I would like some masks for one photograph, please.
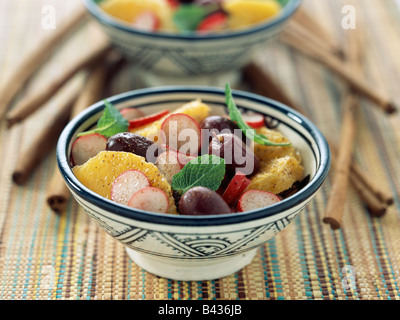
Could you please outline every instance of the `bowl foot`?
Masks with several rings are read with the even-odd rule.
[[[164,278],[183,281],[198,281],[218,279],[232,274],[238,271],[247,265],[250,264],[258,249],[253,249],[244,253],[226,258],[212,259],[199,259],[195,260],[175,259],[162,258],[138,252],[132,249],[126,247],[126,250],[129,256],[138,266],[151,273]]]
[[[171,76],[163,74],[159,74],[153,73],[147,70],[141,70],[140,74],[144,86],[154,87],[155,86],[182,85],[205,86],[212,86],[225,88],[225,84],[228,82],[233,87],[237,87],[241,80],[241,74],[240,70],[235,70],[227,72],[214,75],[200,76],[184,76],[180,77],[176,76]]]

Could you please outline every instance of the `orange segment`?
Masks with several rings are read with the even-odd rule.
[[[301,156],[293,145],[287,147],[271,146],[266,146],[255,143],[254,146],[254,153],[260,161],[260,171],[251,178],[251,182],[247,189],[248,190],[253,189],[265,191],[277,194],[287,190],[296,182],[302,179],[304,172],[304,168],[301,163]],[[263,127],[256,130],[257,132],[266,136],[271,141],[277,143],[286,143],[290,141],[278,131]]]
[[[85,164],[73,167],[73,172],[79,181],[88,188],[98,194],[106,198],[110,199],[111,188],[113,182],[119,175],[128,170],[133,169],[139,170],[145,174],[149,180],[151,185],[160,189],[167,193],[169,200],[169,206],[168,213],[177,214],[177,211],[172,193],[172,190],[170,185],[154,164],[146,162],[144,158],[128,152],[102,151],[96,156],[90,159]]]
[[[275,0],[232,0],[230,1],[225,1],[223,4],[223,8],[228,12],[229,18],[228,22],[231,29],[246,27],[263,21],[277,14],[281,9],[280,4]]]
[[[124,22],[131,23],[135,20],[136,16],[149,11],[155,14],[159,18],[161,22],[161,26],[165,28],[165,27],[170,25],[172,20],[170,8],[165,0],[105,0],[100,3],[100,7],[106,12],[114,17],[124,21]]]
[[[252,177],[250,185],[247,187],[247,191],[253,189],[271,192],[271,193],[278,194],[290,188],[296,181],[300,181],[302,178],[304,173],[304,169],[298,159],[292,155],[287,155],[282,157],[274,159],[266,163],[261,164],[260,172],[253,177]]]
[[[296,158],[300,161],[301,157],[299,153],[293,145],[288,147],[272,146],[265,146],[260,144],[254,143],[254,152],[261,162],[265,162],[266,163],[273,159],[282,157],[288,155],[294,156]],[[291,142],[278,131],[269,129],[265,127],[263,127],[256,130],[256,132],[264,135],[271,141],[275,143],[286,143]]]

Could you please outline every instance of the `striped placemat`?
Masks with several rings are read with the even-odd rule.
[[[62,92],[23,123],[8,130],[3,122],[0,126],[0,300],[38,299],[105,300],[220,300],[300,300],[315,299],[338,300],[392,300],[400,298],[400,218],[399,214],[400,168],[400,119],[398,115],[388,116],[364,100],[357,116],[357,134],[354,152],[359,165],[370,173],[377,183],[392,190],[395,202],[383,218],[372,218],[351,187],[348,191],[348,201],[342,229],[333,232],[322,220],[332,182],[329,178],[315,199],[283,232],[261,247],[251,264],[235,274],[213,281],[185,282],[161,278],[148,273],[137,266],[128,257],[123,246],[104,232],[71,199],[65,212],[58,215],[53,213],[45,202],[45,195],[55,164],[55,152],[50,152],[24,186],[17,186],[11,182],[11,173],[22,149],[28,145],[40,126],[40,122],[69,92]],[[269,43],[254,57],[290,94],[295,101],[304,107],[324,134],[338,141],[341,123],[341,98],[346,89],[343,83],[327,69],[280,43]],[[398,57],[400,50],[400,9],[395,1],[369,0],[367,6],[364,1],[358,0],[358,13],[366,22],[365,78],[374,86],[389,93],[395,98],[399,98],[400,64]],[[0,85],[4,83],[24,54],[37,45],[40,37],[51,31],[42,29],[43,6],[54,6],[59,20],[70,12],[78,1],[44,0],[0,0],[0,39],[2,46],[0,53]],[[83,29],[57,51],[25,89],[24,93],[36,90],[51,76],[57,74],[81,52],[91,45],[90,30]],[[304,0],[303,7],[340,40],[342,30],[340,26],[342,5],[335,1]],[[118,93],[138,87],[138,78],[124,70],[110,87],[110,93]],[[352,286],[344,285],[345,277],[353,276]]]

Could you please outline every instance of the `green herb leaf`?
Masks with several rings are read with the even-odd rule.
[[[99,133],[107,138],[113,135],[118,133],[127,131],[129,123],[115,107],[110,103],[104,99],[105,107],[103,114],[97,123],[97,127],[96,129],[80,133],[78,136],[81,136],[95,133]]]
[[[230,117],[232,121],[236,122],[239,127],[248,138],[259,144],[269,146],[290,146],[292,143],[275,143],[269,140],[265,135],[259,134],[244,121],[240,112],[235,103],[233,99],[232,92],[229,83],[226,84],[225,92],[226,104],[228,108]]]
[[[225,175],[225,160],[215,155],[209,155],[207,154],[196,158],[187,163],[178,174],[174,175],[171,184],[172,188],[182,194],[194,187],[199,186],[205,187],[215,191],[218,189]]]
[[[183,32],[188,31],[194,31],[207,14],[208,12],[206,9],[197,5],[192,5],[180,5],[174,14],[173,20],[178,29]]]

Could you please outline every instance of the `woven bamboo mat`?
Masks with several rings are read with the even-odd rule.
[[[105,299],[126,300],[220,299],[233,300],[298,300],[315,299],[338,300],[392,300],[400,298],[400,198],[400,120],[399,115],[388,116],[364,100],[357,116],[357,135],[354,150],[358,163],[372,175],[377,184],[392,189],[395,202],[383,218],[372,218],[351,187],[348,191],[348,200],[341,230],[333,231],[322,220],[332,182],[330,177],[312,203],[284,231],[262,246],[251,264],[235,274],[215,281],[192,282],[174,281],[157,277],[146,272],[130,261],[122,245],[109,236],[87,217],[74,201],[70,201],[65,212],[58,215],[53,213],[45,202],[45,194],[55,162],[55,152],[50,153],[38,167],[24,186],[16,186],[11,180],[11,173],[21,150],[28,145],[41,124],[41,119],[51,113],[52,107],[68,95],[67,91],[60,93],[23,123],[8,130],[3,123],[0,128],[0,300],[42,299],[101,300]],[[329,70],[279,43],[269,43],[255,58],[290,93],[291,97],[306,109],[323,133],[335,141],[339,139],[341,114],[340,106],[345,87]],[[365,76],[371,84],[389,93],[393,98],[400,98],[400,10],[395,1],[359,0],[360,6],[357,13],[367,21]],[[47,0],[0,0],[0,85],[6,82],[13,69],[26,52],[41,42],[39,38],[52,31],[42,29],[43,6],[54,5],[59,21],[72,10],[77,1]],[[78,55],[92,44],[91,30],[82,29],[59,49],[26,87],[23,93],[38,89],[48,78],[57,74]],[[341,6],[337,1],[304,0],[303,6],[336,37],[341,38]],[[117,93],[136,88],[138,79],[134,76],[123,72],[110,87],[110,93]],[[344,266],[351,271],[356,281],[353,287],[342,286]],[[82,80],[78,76],[74,84],[80,85]]]

